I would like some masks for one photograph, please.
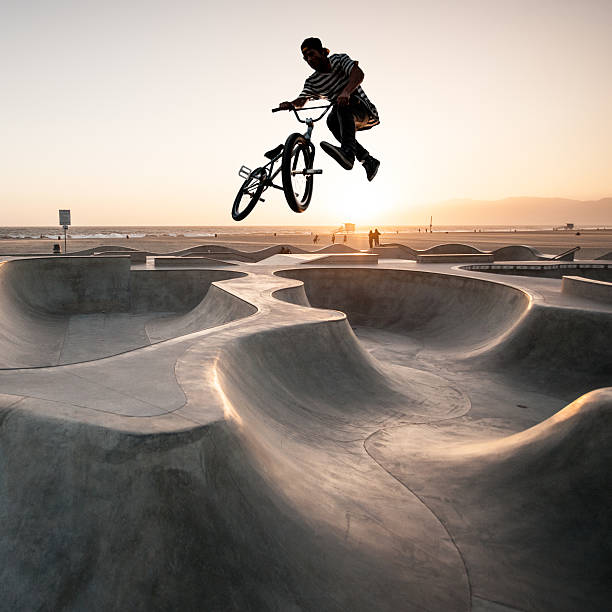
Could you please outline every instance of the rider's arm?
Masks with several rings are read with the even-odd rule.
[[[343,90],[338,96],[337,100],[339,104],[348,104],[350,96],[357,88],[362,83],[364,78],[364,74],[360,67],[355,63],[351,70],[347,84]]]
[[[299,97],[294,100],[290,102],[286,101],[279,104],[279,108],[284,110],[288,110],[292,107],[296,108],[300,108],[304,106],[309,99],[305,97]]]

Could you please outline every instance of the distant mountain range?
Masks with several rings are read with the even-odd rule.
[[[411,216],[424,214],[427,221],[432,214],[434,225],[541,225],[562,226],[569,222],[578,225],[612,226],[612,196],[594,201],[584,201],[561,198],[519,197],[511,197],[497,200],[454,199],[416,207],[411,210]]]

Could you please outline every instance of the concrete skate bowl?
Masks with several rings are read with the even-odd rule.
[[[609,385],[612,378],[612,352],[609,347],[609,339],[612,335],[612,314],[607,306],[586,309],[549,306],[533,300],[524,292],[511,286],[473,278],[406,270],[327,269],[281,270],[278,275],[303,281],[308,302],[315,307],[341,310],[346,313],[352,326],[362,328],[358,335],[384,342],[380,332],[391,334],[388,341],[398,344],[398,351],[420,362],[449,361],[456,367],[499,372],[512,384],[513,380],[569,398],[597,387]],[[299,290],[294,288],[291,299],[300,304]]]
[[[111,258],[68,257],[11,260],[0,264],[0,369],[54,366],[102,358],[143,347],[170,338],[215,326],[253,313],[255,308],[228,294],[212,282],[245,275],[239,273],[216,270],[155,271],[142,270],[131,271],[129,258]]]
[[[467,354],[490,345],[506,334],[525,316],[530,307],[530,297],[522,291],[506,285],[464,277],[408,270],[373,269],[314,268],[303,270],[281,270],[277,275],[303,281],[309,303],[316,308],[336,309],[346,313],[352,325],[383,329],[411,336],[423,347],[433,350]]]
[[[612,314],[608,303],[593,301],[583,306],[558,306],[531,298],[513,287],[472,278],[466,278],[416,271],[317,269],[282,270],[279,275],[302,280],[305,284],[304,296],[297,287],[279,298],[298,304],[308,303],[315,307],[339,309],[347,314],[352,325],[360,328],[358,336],[364,336],[364,330],[380,331],[389,335],[389,345],[399,340],[398,352],[417,361],[446,360],[453,363],[452,367],[499,372],[513,385],[528,386],[571,399],[594,388],[608,386],[612,380],[612,354],[609,343],[612,332]]]

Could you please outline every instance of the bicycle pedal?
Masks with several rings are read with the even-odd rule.
[[[324,170],[320,169],[306,169],[302,170],[295,170],[291,171],[291,175],[293,176],[298,175],[307,175],[322,174]]]

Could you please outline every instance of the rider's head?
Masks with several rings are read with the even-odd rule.
[[[304,59],[313,69],[318,70],[326,68],[329,62],[328,57],[329,53],[329,49],[324,48],[319,38],[313,37],[309,37],[302,42],[301,49]]]

